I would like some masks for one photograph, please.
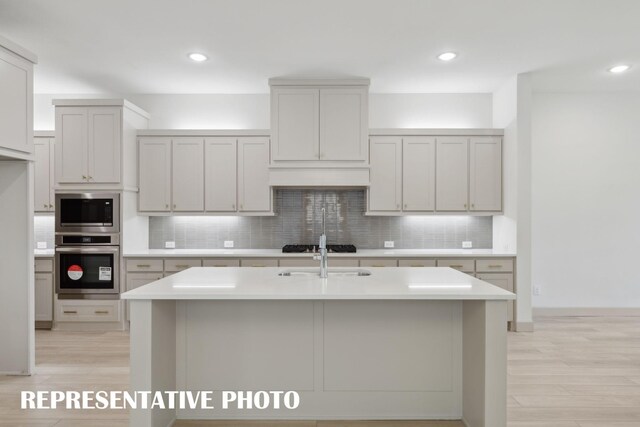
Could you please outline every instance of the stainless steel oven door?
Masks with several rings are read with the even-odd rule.
[[[56,293],[61,294],[119,294],[120,290],[119,281],[119,264],[120,248],[116,246],[102,246],[98,247],[84,246],[66,246],[55,248],[55,275]]]
[[[119,233],[120,229],[120,195],[117,193],[58,193],[55,197],[55,233]]]

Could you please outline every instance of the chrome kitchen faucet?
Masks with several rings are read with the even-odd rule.
[[[319,243],[318,254],[314,255],[313,260],[320,260],[320,278],[328,278],[328,256],[326,244],[326,231],[325,208],[322,208],[322,233],[319,239]]]

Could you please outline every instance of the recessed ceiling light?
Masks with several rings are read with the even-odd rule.
[[[452,60],[457,57],[457,54],[453,52],[446,52],[439,55],[438,54],[438,59],[444,61],[448,61]]]
[[[190,59],[196,62],[202,62],[207,60],[208,58],[204,54],[198,53],[192,53],[188,55]]]
[[[607,70],[612,73],[621,73],[626,71],[631,67],[628,65],[618,65],[608,69],[610,70]]]

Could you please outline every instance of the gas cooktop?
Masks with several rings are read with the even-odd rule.
[[[318,251],[318,245],[297,244],[293,245],[287,245],[283,246],[282,251],[284,253],[313,253]],[[351,244],[342,245],[344,244],[327,244],[327,251],[330,253],[356,253],[356,247]]]

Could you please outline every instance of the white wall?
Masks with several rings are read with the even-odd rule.
[[[504,215],[494,217],[494,236],[493,247],[500,250],[517,252],[516,289],[517,294],[516,309],[517,331],[532,331],[531,250],[531,116],[531,74],[525,73],[512,77],[493,93],[493,127],[506,129],[503,141],[503,184],[503,199]]]
[[[231,94],[175,95],[171,94],[149,95],[132,94],[127,95],[106,94],[102,95],[44,94],[36,94],[34,104],[34,129],[39,130],[54,130],[54,110],[50,100],[57,98],[106,98],[125,97],[151,114],[150,129],[265,129],[270,127],[269,102],[269,94]],[[370,94],[370,127],[375,128],[410,127],[492,127],[492,99],[491,94]]]
[[[640,93],[623,92],[619,93],[535,93],[533,100],[533,157],[532,236],[533,284],[542,293],[533,300],[535,307],[573,308],[578,307],[640,307],[640,270],[638,266],[640,246]]]

